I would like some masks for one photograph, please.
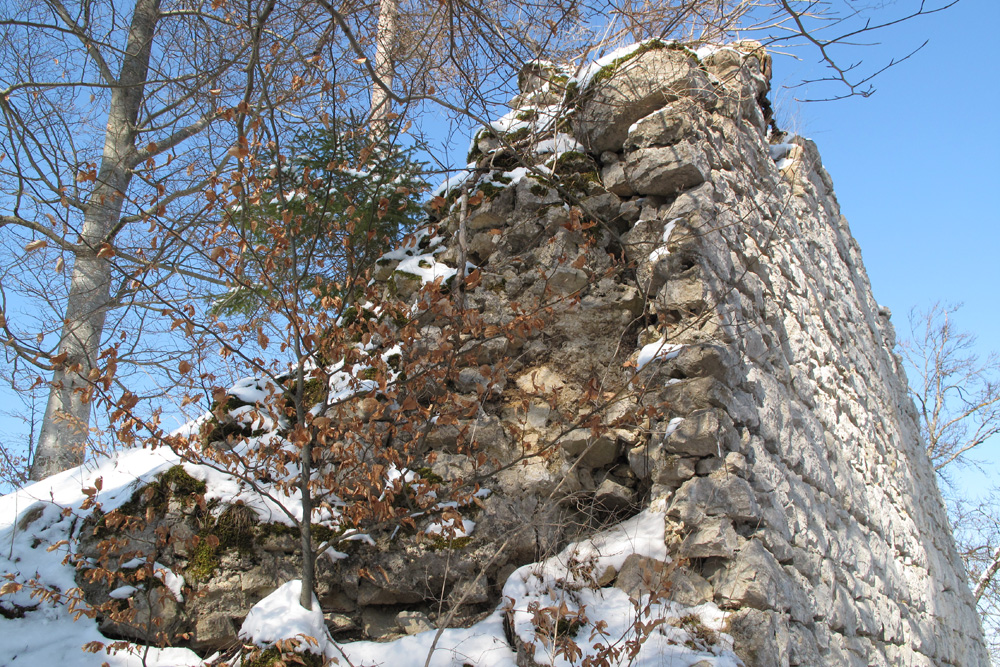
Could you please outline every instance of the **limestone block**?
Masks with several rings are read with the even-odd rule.
[[[635,150],[626,156],[624,171],[627,179],[634,191],[641,195],[671,196],[681,191],[701,184],[707,180],[711,170],[707,156],[699,146],[689,142],[681,142],[669,147],[654,147]]]
[[[741,609],[730,615],[728,633],[734,638],[734,651],[746,664],[755,667],[788,667],[788,653],[790,638],[786,623],[772,612],[750,609]]]
[[[237,639],[237,630],[228,614],[216,612],[200,615],[196,622],[193,636],[191,640],[191,647],[198,650],[209,650],[229,645]]]
[[[376,585],[369,581],[361,580],[359,588],[357,601],[360,606],[373,605],[386,605],[419,602],[422,598],[422,594],[416,590],[410,585],[400,582],[401,586],[393,585],[386,582],[385,586]]]
[[[641,595],[664,591],[668,585],[668,578],[672,573],[668,563],[636,554],[631,554],[624,561],[615,582],[615,587],[623,591],[633,598],[638,599]]]
[[[728,384],[732,378],[737,361],[729,348],[719,345],[704,343],[684,346],[674,358],[670,360],[669,366],[677,371],[681,377],[714,377]]]
[[[616,161],[605,165],[601,170],[601,180],[603,185],[609,192],[622,198],[635,196],[635,193],[625,174],[624,165],[621,161]]]
[[[628,134],[628,128],[636,121],[697,88],[707,88],[709,84],[704,73],[697,70],[692,59],[685,53],[671,49],[655,49],[640,54],[608,72],[585,92],[573,121],[574,135],[592,153],[599,154],[604,151],[615,151],[621,148]]]
[[[753,539],[746,543],[740,550],[733,564],[722,571],[714,586],[716,598],[723,606],[747,607],[785,611],[789,606],[785,573],[778,562],[764,547],[759,540]]]
[[[750,485],[741,478],[724,475],[693,478],[682,485],[675,495],[668,509],[668,517],[679,519],[689,526],[693,526],[702,522],[709,516],[727,516],[736,521],[750,522],[759,520],[761,511]]]
[[[682,568],[676,568],[669,576],[668,580],[669,586],[668,598],[681,604],[692,606],[712,601],[714,593],[711,583],[698,574],[690,570]]]
[[[529,176],[521,179],[513,188],[507,188],[506,191],[512,191],[514,195],[513,219],[524,219],[531,216],[541,208],[554,204],[562,204],[562,198],[558,191],[543,184],[534,178]]]
[[[392,610],[375,607],[364,607],[361,614],[363,630],[368,637],[373,639],[387,637],[393,635],[399,634],[399,627],[396,620],[397,612]]]
[[[664,450],[671,454],[694,457],[723,456],[733,440],[730,421],[728,427],[730,432],[726,432],[728,417],[714,409],[702,409],[689,414],[666,439]]]
[[[634,123],[629,129],[628,135],[624,145],[626,151],[657,146],[669,146],[675,144],[694,130],[694,123],[689,113],[681,109],[679,104],[672,104],[656,111]]]
[[[480,367],[467,367],[461,368],[455,381],[456,388],[463,393],[475,393],[480,390],[484,390],[489,383],[490,379],[486,377]]]
[[[613,222],[618,217],[622,202],[615,192],[609,191],[593,195],[586,198],[581,202],[584,211],[606,222]]]
[[[722,383],[713,377],[706,377],[686,380],[669,385],[660,391],[658,398],[670,405],[671,409],[682,415],[709,408],[720,408],[732,416],[735,411],[733,393]]]
[[[448,602],[450,606],[463,605],[478,605],[489,601],[490,597],[486,577],[484,576],[461,581],[456,584],[448,596]]]
[[[413,635],[428,631],[435,629],[426,614],[422,612],[410,611],[403,611],[396,615],[395,620],[397,627],[403,632],[408,635]]]
[[[602,467],[609,464],[617,458],[618,452],[618,446],[615,438],[609,434],[594,435],[590,429],[574,429],[565,435],[559,442],[560,446],[571,456],[582,456],[581,464],[594,468]]]
[[[571,294],[576,292],[583,288],[589,281],[589,277],[586,271],[569,266],[558,266],[548,277],[547,286],[553,290],[556,294]]]
[[[656,462],[652,474],[652,478],[655,483],[670,487],[676,487],[695,476],[697,459],[672,455],[664,455]]]
[[[705,287],[702,279],[697,270],[691,269],[683,274],[670,276],[659,290],[657,297],[657,304],[663,308],[685,312],[699,313],[705,307]]]
[[[694,531],[685,538],[680,547],[680,555],[685,558],[732,557],[737,546],[738,538],[730,520],[724,517],[712,517],[697,525]]]
[[[614,481],[607,477],[598,487],[595,493],[595,502],[608,511],[614,512],[625,509],[634,504],[636,499],[636,495],[634,491],[625,486]]]

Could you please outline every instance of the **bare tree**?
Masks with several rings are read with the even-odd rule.
[[[1000,432],[1000,356],[992,352],[983,359],[976,350],[977,337],[954,327],[953,317],[961,306],[936,303],[926,311],[912,310],[910,316],[911,338],[900,345],[905,361],[915,374],[911,381],[910,391],[920,414],[920,424],[929,459],[940,476],[948,482],[950,472],[957,466],[976,463],[972,458],[975,451]],[[1000,587],[997,576],[1000,571],[1000,502],[996,492],[984,499],[973,499],[950,483],[945,489],[956,539],[983,622],[991,637],[991,649],[996,653],[1000,652]]]
[[[18,267],[17,282],[5,281],[3,328],[5,350],[37,373],[51,373],[51,389],[31,470],[33,480],[81,463],[90,431],[90,404],[95,382],[114,383],[118,362],[128,362],[128,354],[98,357],[108,338],[108,317],[116,310],[142,320],[142,286],[175,279],[214,280],[197,270],[199,249],[189,244],[186,231],[197,221],[199,207],[195,197],[240,150],[246,123],[272,84],[280,81],[285,92],[300,89],[288,80],[310,76],[307,69],[289,72],[288,62],[304,63],[295,40],[305,23],[295,7],[276,10],[275,2],[249,3],[239,10],[228,10],[225,2],[79,1],[49,0],[43,3],[4,2],[0,24],[0,112],[4,128],[0,173],[4,211],[0,223],[6,236],[9,265]],[[269,105],[288,105],[298,95],[270,91]],[[13,301],[39,300],[19,315]],[[47,317],[32,317],[44,303],[53,308]],[[263,31],[264,24],[285,26],[285,31]],[[267,67],[261,63],[261,47],[269,48]],[[132,342],[125,337],[118,352],[125,352]],[[181,288],[177,298],[190,297],[191,291]],[[141,326],[130,333],[138,338]]]
[[[1000,432],[1000,356],[993,352],[983,359],[975,352],[976,338],[973,334],[954,329],[951,316],[960,308],[937,303],[926,312],[912,311],[910,317],[912,338],[901,345],[904,358],[917,375],[911,383],[911,392],[920,413],[922,434],[934,469],[940,472],[952,463],[964,463],[972,451]]]

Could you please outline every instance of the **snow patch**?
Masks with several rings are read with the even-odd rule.
[[[649,261],[654,264],[670,254],[666,244],[667,244],[676,225],[681,219],[679,218],[675,218],[670,220],[665,227],[662,238],[662,245],[651,252],[649,256]]]
[[[297,647],[301,651],[307,650],[317,653],[323,653],[329,641],[326,630],[323,614],[316,596],[312,596],[312,610],[307,610],[299,604],[302,586],[301,580],[292,580],[284,584],[251,608],[239,631],[239,636],[258,646],[269,646],[281,639],[298,639],[303,642]],[[316,640],[317,644],[313,644],[310,639]]]
[[[684,346],[679,344],[666,343],[665,336],[644,346],[640,351],[637,361],[637,368],[636,373],[640,371],[651,362],[655,360],[661,360],[665,361],[675,358]]]

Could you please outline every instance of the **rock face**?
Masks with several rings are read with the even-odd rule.
[[[454,374],[453,389],[476,407],[467,420],[430,428],[428,474],[449,483],[485,474],[470,447],[489,453],[496,466],[482,478],[494,493],[476,509],[477,531],[459,548],[437,549],[375,535],[376,547],[321,568],[318,593],[335,637],[389,638],[495,609],[504,579],[514,568],[558,550],[567,540],[659,501],[666,507],[666,546],[675,566],[634,557],[599,580],[631,593],[669,578],[668,595],[683,605],[713,602],[729,612],[736,653],[751,667],[798,665],[987,665],[982,633],[932,469],[924,454],[888,314],[875,303],[860,256],[813,143],[770,129],[766,102],[771,62],[758,44],[744,43],[702,57],[665,44],[642,49],[597,74],[584,88],[556,84],[561,70],[534,65],[526,69],[513,113],[537,119],[542,103],[554,122],[530,122],[530,131],[480,133],[466,190],[483,193],[462,217],[458,191],[446,192],[430,216],[444,247],[434,260],[455,267],[464,256],[479,269],[463,296],[482,335],[465,338],[467,363]],[[253,541],[244,559],[221,565],[177,621],[200,647],[223,646],[249,605],[280,584],[282,550],[292,553],[291,537]],[[381,264],[377,276],[391,293],[417,300],[419,293],[396,268],[399,259]],[[441,325],[427,315],[421,344],[434,345]],[[520,336],[509,325],[527,322]]]

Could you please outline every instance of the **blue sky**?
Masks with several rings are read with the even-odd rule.
[[[880,36],[881,45],[855,51],[854,58],[864,58],[864,66],[875,68],[929,40],[927,46],[907,61],[885,72],[874,83],[878,91],[872,97],[821,103],[798,104],[792,97],[807,97],[803,92],[779,89],[800,79],[808,63],[776,56],[773,94],[780,122],[815,141],[834,182],[841,207],[859,243],[877,301],[891,308],[899,337],[908,333],[907,314],[913,306],[925,307],[936,301],[964,304],[955,321],[958,327],[978,335],[980,352],[1000,351],[1000,314],[997,292],[1000,281],[1000,167],[1000,63],[996,47],[996,26],[1000,24],[1000,4],[994,0],[962,0],[950,10],[899,26]],[[977,457],[994,465],[991,474],[1000,479],[1000,442],[987,443]],[[963,485],[983,490],[989,478],[968,470],[960,477]]]

